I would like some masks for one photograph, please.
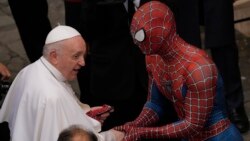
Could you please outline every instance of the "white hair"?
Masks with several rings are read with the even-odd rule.
[[[60,53],[63,48],[64,48],[65,44],[61,41],[59,42],[57,42],[49,44],[45,44],[43,48],[43,56],[47,59],[49,59],[48,56],[49,58],[49,54],[53,51],[56,51],[56,53]]]

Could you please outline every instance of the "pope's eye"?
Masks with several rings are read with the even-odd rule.
[[[142,29],[140,29],[140,30],[136,32],[134,37],[137,41],[142,42],[145,38],[145,31]]]

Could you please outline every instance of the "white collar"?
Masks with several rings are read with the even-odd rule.
[[[54,77],[58,80],[63,82],[66,81],[65,77],[63,76],[61,72],[52,65],[47,59],[42,56],[40,59],[40,60],[42,63]]]
[[[140,5],[140,0],[133,0],[134,5],[135,9],[136,11]],[[125,2],[124,0],[124,5],[127,11],[128,11],[128,0],[126,0]]]
[[[134,6],[135,4],[136,10],[140,5],[140,0],[133,0]]]

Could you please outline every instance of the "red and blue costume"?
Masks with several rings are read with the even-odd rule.
[[[147,69],[149,74],[149,90],[148,99],[140,115],[136,120],[115,128],[115,129],[126,132],[124,141],[133,141],[143,139],[162,139],[179,138],[184,140],[193,141],[243,141],[239,131],[230,122],[227,117],[224,105],[222,81],[215,65],[209,57],[204,51],[189,44],[179,37],[176,31],[176,27],[173,14],[169,8],[163,3],[156,1],[152,1],[145,4],[138,9],[133,18],[131,25],[131,33],[135,42],[146,56]],[[166,101],[171,101],[178,115],[179,121],[158,127],[155,125],[163,118],[163,114],[169,112],[163,106]]]

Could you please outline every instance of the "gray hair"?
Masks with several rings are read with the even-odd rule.
[[[47,60],[49,56],[49,55],[52,51],[56,51],[56,53],[60,53],[62,49],[65,45],[64,46],[63,42],[59,41],[61,42],[57,42],[49,44],[45,44],[43,48],[43,55]]]
[[[87,136],[88,140],[86,141],[98,141],[97,136],[92,132],[86,130],[80,126],[78,125],[71,125],[71,126],[65,129],[60,133],[57,141],[72,141],[72,138],[76,135],[80,135]]]

